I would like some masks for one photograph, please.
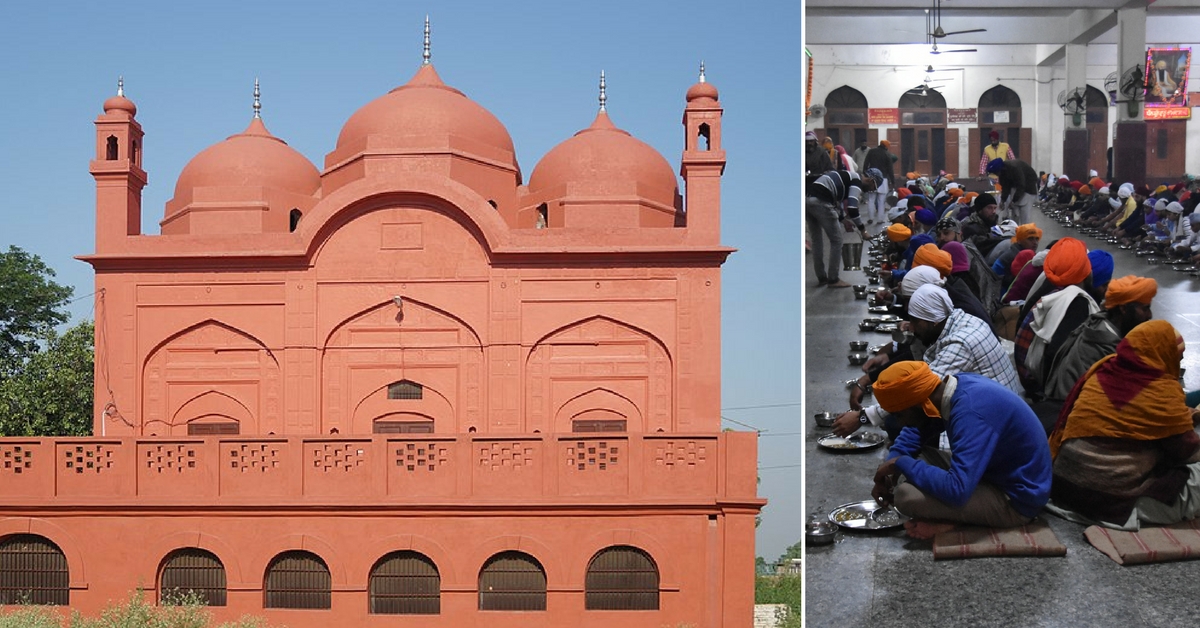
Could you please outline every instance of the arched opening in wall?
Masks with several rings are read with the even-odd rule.
[[[1029,162],[1029,144],[1022,136],[1022,108],[1020,99],[1016,92],[1002,85],[997,85],[984,92],[978,102],[977,126],[979,131],[980,155],[984,154],[982,148],[990,143],[990,133],[995,130],[999,135],[999,141],[1008,144],[1015,157]],[[1003,154],[1000,158],[1007,159]]]
[[[69,605],[69,568],[64,554],[58,546],[44,537],[31,534],[18,534],[7,537],[0,542],[0,604],[8,605],[25,604],[50,605]]]
[[[585,609],[590,610],[659,610],[659,572],[654,562],[648,554],[642,550],[631,546],[613,546],[600,551],[590,560],[585,579]]]
[[[130,158],[132,164],[140,166],[140,148],[139,143],[136,139],[131,142],[131,147]]]
[[[887,130],[892,152],[899,152],[901,173],[915,171],[923,175],[936,174],[943,170],[958,175],[958,129],[946,129],[947,115],[945,98],[935,89],[925,89],[920,91],[910,90],[904,93],[899,100],[900,118],[899,128]]]
[[[293,208],[289,214],[289,232],[295,232],[302,217],[302,212],[297,208]]]
[[[202,416],[187,422],[187,435],[192,436],[221,435],[240,435],[240,423],[236,419],[223,415],[211,414]]]
[[[159,589],[159,604],[164,605],[178,605],[197,598],[206,606],[226,606],[227,591],[226,572],[219,558],[210,552],[199,548],[184,548],[172,552],[164,561],[160,570]]]
[[[495,200],[491,199],[486,200],[490,206],[494,209],[498,209],[498,205]]]
[[[868,102],[865,96],[857,89],[847,86],[842,86],[828,93],[824,102],[827,111],[823,120],[824,128],[815,130],[819,138],[829,137],[835,145],[841,145],[852,158],[856,149],[866,142],[871,146],[877,144],[878,131],[868,130]],[[872,134],[876,137],[873,141]]]
[[[391,400],[419,400],[423,398],[423,387],[418,383],[407,380],[401,380],[388,386],[387,398]]]
[[[566,401],[556,412],[555,425],[561,430],[576,433],[591,432],[640,432],[644,430],[641,412],[631,400],[608,389],[597,387]]]
[[[701,123],[698,128],[698,146],[700,150],[705,151],[710,150],[710,132],[711,134],[710,126],[706,123]]]
[[[393,552],[380,559],[371,570],[369,578],[369,614],[440,614],[440,575],[436,566],[429,558],[419,553],[408,550]]]
[[[478,586],[479,599],[478,604],[479,610],[492,611],[546,611],[546,577],[543,567],[534,557],[519,551],[506,551],[491,557],[481,569]]]
[[[311,609],[331,609],[331,575],[326,563],[318,556],[310,552],[298,550],[281,553],[272,560],[267,569],[264,584],[264,608]]]
[[[408,412],[396,412],[376,418],[372,423],[372,433],[377,434],[430,434],[434,432],[435,421],[432,417],[418,413]]]
[[[1085,104],[1086,108],[1085,125],[1089,135],[1089,146],[1088,169],[1096,171],[1103,180],[1108,181],[1112,179],[1108,172],[1108,157],[1107,152],[1109,140],[1109,99],[1104,92],[1088,84],[1085,91]]]
[[[538,217],[535,226],[538,229],[543,229],[548,227],[548,207],[546,203],[542,203],[537,206]]]
[[[165,431],[169,433],[179,433],[178,425],[186,425],[186,434],[191,435],[231,435],[240,434],[242,424],[253,425],[253,419],[249,409],[237,399],[224,392],[209,390],[193,397],[180,407],[172,418],[170,429]]]
[[[106,141],[106,160],[111,161],[118,159],[118,139],[114,136],[109,136]]]

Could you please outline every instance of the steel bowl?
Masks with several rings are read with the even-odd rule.
[[[825,411],[827,412],[821,412],[814,415],[814,419],[817,426],[823,428],[831,428],[836,418],[834,413]]]
[[[876,324],[868,321],[864,321],[859,323],[858,327],[859,327],[860,331],[872,331],[876,328]]]
[[[863,352],[857,352],[851,353],[848,356],[849,363],[854,366],[860,366],[866,362],[869,357],[867,353]]]
[[[867,341],[858,340],[849,342],[850,350],[853,352],[858,352],[865,351],[868,347],[869,343]]]
[[[838,530],[837,526],[831,522],[827,521],[814,521],[806,524],[806,532],[805,536],[806,544],[810,546],[817,546],[830,545],[835,543]]]
[[[872,276],[868,277],[868,283],[872,285],[877,285],[880,283],[880,279],[876,276]]]
[[[899,328],[898,324],[894,323],[879,323],[873,330],[880,333],[886,333],[890,334],[898,330]]]

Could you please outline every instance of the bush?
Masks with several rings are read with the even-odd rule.
[[[146,601],[144,591],[136,590],[126,602],[109,605],[98,618],[86,618],[76,610],[65,623],[53,607],[24,606],[0,615],[0,628],[268,628],[264,618],[244,617],[234,622],[213,627],[211,614],[205,607],[200,596],[191,592],[183,594],[177,592],[164,595],[164,605],[156,606]]]

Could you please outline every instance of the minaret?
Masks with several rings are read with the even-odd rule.
[[[103,104],[104,113],[96,119],[96,158],[90,162],[90,171],[97,183],[96,230],[96,254],[120,252],[126,237],[141,234],[141,191],[147,183],[147,174],[142,168],[142,152],[143,130],[135,118],[137,106],[124,95],[123,78],[118,78],[117,95],[108,99]]]
[[[719,103],[717,89],[706,80],[704,62],[700,63],[699,81],[687,90],[686,97],[687,102],[682,121],[685,128],[685,142],[680,173],[685,182],[686,204],[686,226],[692,239],[697,242],[720,244],[720,184],[726,161],[724,151],[721,147],[721,120],[723,111]]]

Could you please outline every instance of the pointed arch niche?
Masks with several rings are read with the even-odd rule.
[[[1032,129],[1023,125],[1022,103],[1018,94],[1013,90],[1003,85],[995,85],[981,94],[977,104],[977,123],[975,128],[969,129],[968,148],[970,152],[968,162],[968,173],[975,176],[984,147],[990,143],[989,135],[993,130],[999,133],[1001,141],[1009,144],[1016,158],[1029,162],[1032,148]]]
[[[274,355],[260,340],[245,332],[220,322],[209,320],[178,333],[160,344],[147,359],[143,370],[141,435],[187,435],[190,425],[237,422],[239,434],[259,434],[278,429],[282,413],[280,367]]]
[[[335,429],[342,435],[366,435],[375,432],[375,421],[431,421],[433,433],[464,433],[468,426],[483,425],[482,406],[483,351],[479,336],[462,320],[427,303],[405,297],[402,316],[393,302],[389,300],[350,317],[335,328],[327,340],[322,352],[321,381],[321,434]],[[389,398],[389,386],[406,381],[420,386],[422,398]]]
[[[868,142],[868,146],[877,145],[877,130],[872,134],[876,137],[872,144],[871,132],[868,128],[868,102],[865,96],[857,89],[844,85],[830,92],[826,97],[824,103],[827,109],[824,119],[824,135],[818,131],[818,137],[830,137],[836,145],[841,145],[851,156],[862,142]]]
[[[669,354],[661,341],[644,331],[606,317],[594,317],[566,326],[538,341],[530,351],[526,364],[526,431],[573,432],[573,421],[610,420],[625,420],[627,432],[672,431],[673,370]]]

